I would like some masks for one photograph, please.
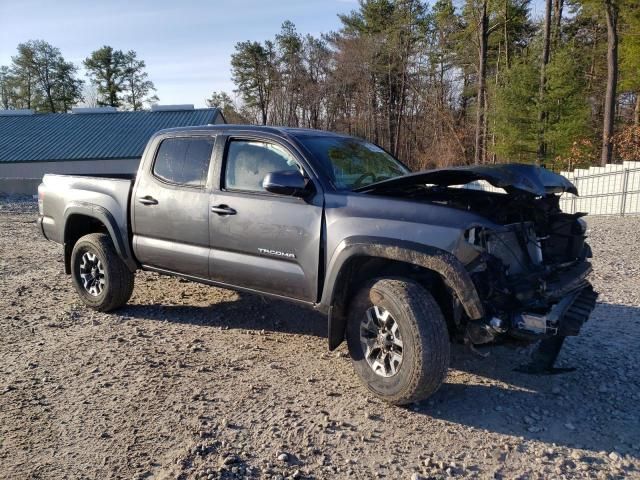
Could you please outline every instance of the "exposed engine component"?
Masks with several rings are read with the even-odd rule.
[[[542,335],[549,333],[553,334],[557,333],[557,328],[548,326],[548,316],[529,313],[520,313],[515,315],[513,322],[515,328],[529,332],[533,334]]]
[[[481,254],[469,267],[479,292],[485,303],[488,316],[481,321],[469,322],[465,328],[465,338],[474,345],[487,343],[505,334],[528,341],[560,335],[576,335],[594,307],[596,296],[586,279],[591,270],[591,264],[584,260],[591,255],[586,241],[586,224],[579,214],[564,214],[558,207],[555,195],[535,199],[529,198],[527,205],[518,197],[509,196],[509,201],[499,205],[493,202],[497,194],[484,192],[486,203],[493,208],[490,216],[495,220],[509,221],[496,227],[472,226],[465,232],[465,240]],[[466,193],[456,195],[456,201],[465,198]],[[474,192],[470,195],[477,201],[478,194]]]
[[[498,317],[494,317],[489,320],[489,325],[494,331],[498,333],[502,333],[506,332],[509,328],[506,328],[502,319]]]
[[[533,222],[523,222],[505,225],[502,230],[490,230],[479,227],[472,227],[466,232],[467,240],[471,244],[484,249],[487,253],[500,259],[506,268],[509,275],[517,275],[529,270],[533,266],[540,265],[544,262],[540,240],[536,234]]]

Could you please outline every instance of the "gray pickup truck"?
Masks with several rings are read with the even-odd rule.
[[[145,150],[136,175],[115,177],[46,175],[39,189],[39,225],[45,238],[63,245],[65,269],[83,302],[96,310],[109,311],[125,305],[133,292],[135,270],[144,269],[207,284],[273,296],[306,305],[327,314],[329,349],[335,349],[346,339],[356,372],[373,393],[390,403],[405,404],[426,398],[440,387],[448,368],[451,340],[473,346],[494,342],[540,342],[529,363],[520,367],[524,372],[551,373],[565,336],[576,335],[593,310],[597,295],[588,282],[590,249],[585,242],[586,226],[581,214],[563,213],[559,207],[559,194],[577,191],[567,179],[544,169],[522,164],[452,168],[413,173],[380,147],[353,137],[314,130],[228,125],[168,129],[153,135]],[[487,181],[496,191],[460,187],[478,181]]]

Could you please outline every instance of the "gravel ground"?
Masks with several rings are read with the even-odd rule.
[[[0,207],[0,478],[357,478],[640,478],[640,378],[638,374],[640,327],[640,217],[589,219],[595,267],[594,282],[602,296],[581,337],[568,339],[559,366],[577,366],[576,372],[553,376],[528,376],[511,371],[525,359],[522,352],[504,347],[490,348],[490,357],[483,359],[455,346],[449,378],[429,401],[407,408],[392,407],[372,398],[356,379],[344,346],[338,352],[327,353],[324,320],[314,313],[284,303],[139,272],[130,305],[114,314],[92,312],[80,304],[63,269],[61,247],[41,239],[35,223],[37,208],[32,201],[3,198]]]

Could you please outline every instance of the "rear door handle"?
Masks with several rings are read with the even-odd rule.
[[[138,198],[139,203],[143,204],[144,205],[157,205],[158,201],[149,195],[146,196]]]
[[[218,205],[216,205],[211,207],[211,211],[219,215],[234,215],[237,213],[236,210],[226,205],[222,204]]]

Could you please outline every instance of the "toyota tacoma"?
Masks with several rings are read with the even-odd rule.
[[[592,267],[582,213],[563,213],[559,207],[560,194],[578,192],[566,178],[540,167],[516,164],[447,168],[414,173],[382,148],[358,138],[316,130],[228,125],[168,129],[155,134],[147,144],[135,176],[46,175],[39,187],[39,225],[45,238],[63,245],[64,266],[84,304],[102,312],[125,306],[132,293],[136,269],[178,276],[201,283],[277,297],[306,305],[328,316],[328,348],[335,349],[346,339],[353,366],[365,385],[378,397],[398,405],[425,399],[439,388],[447,373],[451,341],[473,346],[499,342],[538,343],[528,364],[518,366],[523,372],[555,373],[554,363],[566,336],[577,335],[593,309],[597,296],[587,279]],[[488,182],[494,189],[477,189],[478,182]]]

